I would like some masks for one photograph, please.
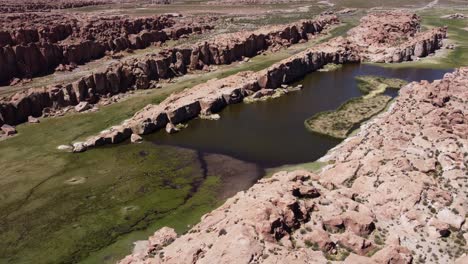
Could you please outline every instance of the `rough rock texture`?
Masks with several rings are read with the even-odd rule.
[[[258,81],[261,88],[267,88],[274,89],[279,87],[283,84],[291,83],[298,80],[307,74],[321,68],[325,65],[329,63],[341,64],[346,63],[353,63],[362,61],[359,54],[352,43],[343,38],[339,37],[295,55],[280,62],[275,64],[268,68],[258,73]]]
[[[420,18],[415,14],[406,13],[398,11],[394,12],[386,12],[370,14],[362,18],[359,25],[348,32],[348,39],[359,47],[363,60],[374,62],[396,62],[409,61],[419,57],[424,57],[438,49],[442,46],[442,39],[446,37],[447,28],[435,28],[424,32],[420,32]]]
[[[182,36],[193,33],[201,33],[212,28],[212,18],[188,19],[180,19],[167,15],[129,19],[121,16],[103,16],[44,14],[29,13],[0,16],[0,23],[3,27],[0,31],[0,83],[8,82],[15,77],[24,78],[29,78],[53,72],[54,69],[63,70],[70,68],[64,65],[71,65],[82,64],[102,57],[108,52],[116,52],[128,49],[140,49],[148,47],[153,43],[162,43],[171,39],[178,39]]]
[[[15,125],[26,121],[27,116],[31,115],[35,117],[41,116],[43,111],[55,110],[76,105],[81,102],[86,101],[90,103],[94,103],[104,96],[123,93],[133,89],[146,89],[151,87],[155,80],[168,79],[185,74],[190,70],[200,69],[207,65],[218,64],[227,64],[248,57],[254,56],[258,53],[279,45],[287,45],[296,43],[301,39],[307,40],[337,22],[336,16],[321,16],[314,20],[306,20],[293,24],[260,29],[252,32],[244,32],[215,38],[208,42],[200,42],[188,47],[180,47],[168,49],[156,54],[151,54],[141,59],[127,59],[109,66],[105,71],[94,73],[70,84],[60,85],[37,89],[32,89],[18,93],[11,98],[0,102],[0,123]]]
[[[178,131],[175,125],[196,117],[200,114],[208,115],[221,110],[225,105],[241,102],[243,98],[258,89],[255,76],[253,72],[243,72],[224,79],[218,80],[212,80],[180,93],[171,95],[158,105],[149,105],[138,112],[130,119],[121,124],[88,139],[85,143],[88,147],[93,147],[108,143],[120,142],[129,137],[133,133],[139,135],[151,133],[164,127],[168,133],[173,133]],[[115,131],[129,131],[125,133],[116,134]],[[114,139],[119,136],[119,140]]]
[[[151,237],[146,247],[137,253],[126,257],[121,263],[326,263],[333,260],[351,263],[452,263],[458,258],[457,263],[464,263],[466,248],[467,185],[468,121],[468,68],[461,68],[432,83],[424,81],[405,86],[390,110],[365,125],[357,135],[346,140],[321,160],[329,164],[318,175],[306,171],[280,172],[269,178],[263,179],[246,191],[240,192],[228,200],[221,207],[202,217],[201,222],[166,246],[161,246],[171,232],[165,229]],[[333,179],[343,175],[347,176],[338,182]],[[440,227],[450,232],[438,232]]]
[[[257,5],[266,4],[264,5],[271,4],[288,4],[296,2],[300,2],[300,0],[218,0],[216,1],[208,1],[207,4],[212,5],[249,5],[249,4],[253,5]]]
[[[376,33],[372,29],[373,25],[368,20],[387,25],[386,27],[405,28],[396,33],[391,30],[379,32],[388,34],[390,39],[402,38],[411,32],[416,32],[419,25],[419,21],[416,16],[405,13],[395,12],[397,13],[385,13],[380,16],[369,15],[369,18],[363,18],[363,24],[354,30],[360,37],[345,38],[339,37],[306,50],[279,62],[266,69],[256,73],[246,72],[214,82],[199,85],[190,90],[171,96],[178,99],[169,98],[160,105],[149,105],[123,124],[116,127],[123,127],[131,129],[136,134],[145,134],[153,132],[167,125],[167,123],[176,124],[185,122],[198,116],[210,114],[218,111],[229,104],[241,102],[245,96],[253,93],[260,89],[275,89],[284,84],[291,83],[298,80],[307,74],[321,68],[325,65],[331,63],[337,64],[354,63],[369,59],[368,54],[374,52],[372,46],[363,46],[360,40],[372,39]],[[393,51],[394,47],[390,41],[387,45],[383,45],[379,54],[387,54],[388,49]],[[435,29],[429,32],[434,40],[438,41],[446,35],[436,33]],[[196,61],[209,61],[204,57],[200,58],[197,54]],[[403,27],[398,19],[400,15],[405,22]],[[89,147],[94,147],[94,137],[89,143]],[[216,94],[230,92],[229,96]],[[334,21],[333,16],[326,16],[329,20]],[[420,43],[415,40],[407,40],[411,43]],[[226,57],[211,56],[210,59]],[[210,54],[221,54],[211,50]],[[270,33],[270,37],[278,35]],[[363,30],[367,27],[372,27],[368,30]],[[395,20],[395,26],[391,22]],[[420,54],[425,57],[428,54]],[[102,138],[108,135],[101,135]],[[165,70],[163,74],[168,74]],[[222,39],[219,43],[223,43]]]
[[[88,6],[93,6],[105,4],[112,2],[109,0],[67,0],[63,1],[41,0],[20,0],[22,1],[14,0],[0,0],[0,13],[6,13],[29,12],[48,12],[55,9],[76,8]]]

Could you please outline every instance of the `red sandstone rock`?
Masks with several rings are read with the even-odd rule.
[[[0,13],[5,13],[28,12],[48,12],[51,10],[55,9],[76,8],[80,7],[100,5],[105,4],[111,2],[107,0],[75,0],[61,1],[39,0],[24,0],[20,2],[13,0],[2,0],[1,2]]]
[[[330,237],[329,233],[321,229],[314,229],[313,231],[309,233],[304,236],[304,242],[307,243],[312,243],[312,244],[316,243],[322,251],[332,253],[336,246],[334,242],[330,239]]]
[[[458,125],[439,118],[450,113],[466,113],[468,104],[465,88],[468,84],[468,68],[462,68],[445,76],[441,81],[412,83],[404,87],[389,111],[372,120],[363,127],[360,132],[331,151],[322,161],[334,161],[334,166],[328,166],[318,175],[302,171],[276,173],[270,178],[263,179],[246,191],[238,193],[219,208],[203,216],[200,223],[193,227],[190,231],[151,255],[134,254],[125,258],[126,263],[223,263],[327,263],[326,257],[335,256],[339,250],[352,253],[344,259],[343,263],[389,263],[408,264],[413,262],[413,258],[420,256],[431,262],[434,258],[426,253],[430,249],[441,264],[455,261],[455,257],[445,254],[443,248],[460,247],[450,239],[446,241],[429,235],[430,227],[439,231],[448,230],[449,224],[456,228],[467,229],[462,217],[466,212],[462,205],[467,203],[464,188],[451,188],[454,200],[449,204],[438,204],[426,201],[428,190],[435,194],[446,188],[445,183],[456,185],[463,182],[467,170],[462,152],[467,149],[468,142],[462,137],[451,132],[448,128]],[[367,166],[354,172],[354,184],[348,186],[339,184],[332,190],[326,188],[322,179],[332,177],[336,167],[358,161]],[[450,160],[442,163],[442,171],[432,177],[431,172],[423,173],[411,166],[408,160],[425,157],[429,151],[436,158],[450,156]],[[442,89],[453,98],[441,107],[426,102],[428,92],[435,94]],[[321,194],[317,197],[301,197],[296,193],[308,193],[312,186]],[[412,136],[406,136],[405,132],[428,138],[426,142]],[[456,260],[460,263],[467,257],[461,256]],[[434,207],[438,208],[435,213],[429,209]],[[460,211],[457,215],[450,207]],[[418,124],[407,120],[419,120]]]
[[[142,137],[136,134],[132,134],[131,137],[131,142],[134,143],[138,143],[142,141],[143,139]]]
[[[358,235],[363,236],[369,235],[375,228],[374,220],[370,217],[364,213],[360,212],[352,211],[347,211],[341,216],[343,220],[344,225],[346,229]]]
[[[359,255],[365,255],[369,252],[375,249],[375,244],[374,246],[373,242],[352,233],[347,232],[345,233],[333,236],[338,240],[338,243],[346,248],[350,249],[355,253]]]
[[[367,47],[367,51],[358,45],[360,40],[340,38],[336,38],[293,56],[255,74],[246,72],[242,78],[238,75],[226,78],[221,81],[204,84],[169,98],[158,107],[148,107],[133,118],[127,127],[132,127],[136,134],[150,133],[166,125],[168,121],[174,124],[185,122],[199,115],[208,115],[221,109],[227,105],[241,102],[245,96],[253,93],[262,88],[267,88],[257,92],[257,97],[265,93],[271,93],[272,89],[280,87],[283,83],[290,83],[319,68],[328,63],[346,63],[359,62],[372,47]],[[212,43],[205,42],[199,43],[197,48],[186,51],[175,48],[155,56],[149,56],[145,62],[133,62],[132,65],[139,65],[137,70],[128,71],[153,78],[168,78],[178,71],[173,68],[169,70],[171,64],[165,54],[171,52],[172,58],[177,57],[188,65],[192,65],[191,60],[198,60],[197,65],[223,63],[229,63],[225,57],[219,57],[220,51],[216,48],[226,41],[223,47],[230,47],[231,37],[216,38]],[[321,181],[330,188],[340,185],[349,186],[353,184],[356,172],[360,167],[359,160],[354,162],[338,164],[331,173],[333,177],[324,177]],[[98,75],[95,75],[95,82],[97,87],[119,86],[119,80],[122,80],[122,70],[125,64],[113,65],[108,71],[106,79],[101,75],[102,82],[97,80]],[[282,31],[271,29],[264,34],[270,39],[283,38],[283,34],[291,38],[299,27],[295,24]],[[241,44],[254,46],[258,44],[255,39],[263,34],[262,29],[251,33],[241,35]],[[312,24],[314,29],[316,24],[324,25],[335,22],[336,16],[324,16],[313,22],[303,22],[303,26]],[[424,170],[431,170],[432,165],[425,160],[411,160],[412,163]],[[413,22],[403,28],[399,34],[416,31],[415,27],[420,24]],[[401,13],[390,13],[390,17],[403,17],[403,21],[411,15]],[[391,25],[392,21],[385,15],[377,22]],[[365,18],[362,28],[369,27],[368,23]],[[115,85],[104,84],[105,80],[111,83],[114,78]],[[444,37],[443,35],[435,35],[435,40]],[[372,20],[379,19],[371,15],[368,19]],[[260,49],[266,45],[260,42]],[[395,21],[396,27],[400,26],[398,21]],[[159,124],[151,124],[151,119]],[[390,36],[394,38],[394,33],[389,32]],[[446,98],[439,94],[437,98]],[[236,53],[234,44],[232,52]],[[361,34],[371,34],[365,31]],[[432,100],[437,97],[431,95]],[[302,32],[307,29],[301,28]],[[98,90],[110,88],[99,88]],[[232,78],[236,78],[235,83]],[[149,83],[145,79],[144,83]]]
[[[184,19],[176,19],[170,16],[164,16],[130,19],[122,17],[93,17],[83,14],[79,16],[75,15],[44,14],[34,13],[30,14],[9,15],[0,18],[0,23],[4,31],[0,31],[0,82],[6,82],[15,77],[26,78],[48,73],[54,69],[62,71],[74,69],[77,64],[81,64],[103,57],[106,51],[120,51],[128,49],[138,49],[145,48],[156,42],[163,42],[170,39],[177,39],[187,34],[200,33],[212,28],[210,19],[201,18],[192,20]]]
[[[244,32],[216,38],[208,43],[202,42],[190,47],[182,47],[165,50],[158,54],[150,55],[138,61],[131,59],[111,65],[105,72],[98,72],[74,82],[71,86],[55,87],[48,92],[52,102],[48,101],[37,105],[43,108],[57,108],[77,104],[83,100],[94,104],[100,97],[109,93],[114,94],[125,92],[130,89],[148,89],[152,80],[166,79],[185,74],[188,68],[197,69],[200,65],[211,64],[227,64],[240,59],[247,55],[252,56],[266,49],[271,45],[281,42],[286,39],[295,43],[298,38],[308,39],[314,35],[319,33],[330,25],[338,22],[336,16],[323,16],[313,20],[305,20],[294,24],[269,28],[264,28],[251,32]],[[196,116],[201,112],[206,113],[219,111],[225,105],[240,102],[245,95],[240,93],[239,89],[228,91],[224,92],[201,100],[188,108],[166,109],[169,118],[174,124]],[[64,53],[70,60],[81,60],[83,56],[87,59],[95,57],[91,47],[74,47]],[[10,124],[17,124],[25,121],[25,116],[12,114],[8,111],[8,116],[3,119]],[[4,106],[11,111],[18,111],[16,107]],[[33,72],[35,71],[25,67],[24,72]],[[87,54],[81,55],[80,48]],[[148,132],[156,130],[149,127]],[[0,104],[8,104],[8,102],[0,102]]]

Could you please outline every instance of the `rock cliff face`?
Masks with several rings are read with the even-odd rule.
[[[192,70],[201,69],[205,66],[210,65],[228,64],[232,62],[241,60],[245,57],[251,57],[272,47],[294,44],[301,40],[307,40],[334,24],[339,22],[335,16],[322,16],[314,20],[305,20],[297,23],[249,32],[238,33],[216,38],[208,42],[201,42],[190,46],[167,49],[159,53],[150,55],[140,59],[127,59],[109,66],[105,71],[92,74],[70,84],[30,90],[18,93],[11,98],[0,103],[0,124],[4,123],[14,125],[27,121],[28,115],[41,116],[44,110],[49,111],[75,105],[83,101],[94,103],[101,97],[125,92],[131,89],[146,89],[150,87],[151,82],[183,75]],[[135,46],[148,41],[152,37],[145,32],[134,39]],[[35,111],[31,111],[33,103]]]
[[[325,65],[329,63],[341,64],[346,63],[356,63],[361,61],[360,54],[353,44],[345,39],[339,37],[300,53],[273,65],[270,67],[258,73],[258,78],[259,86],[262,88],[274,89],[280,87],[281,84],[290,83],[298,80],[302,78],[307,74],[321,68]]]
[[[148,106],[128,121],[98,136],[90,138],[85,144],[90,147],[107,143],[116,142],[112,137],[128,138],[133,134],[147,134],[167,125],[168,122],[172,126],[196,117],[200,114],[204,115],[219,111],[226,105],[241,102],[245,96],[251,94],[259,89],[275,89],[284,84],[291,83],[320,68],[329,63],[341,64],[346,63],[355,63],[369,60],[369,53],[378,56],[394,51],[394,45],[391,41],[386,44],[381,44],[381,50],[376,53],[372,46],[363,46],[359,39],[372,39],[375,34],[372,30],[366,30],[361,29],[356,31],[364,35],[359,38],[346,38],[338,37],[297,54],[289,58],[279,62],[266,69],[256,73],[247,72],[240,74],[249,78],[229,77],[219,81],[206,83],[195,87],[190,91],[185,91],[177,95],[178,99],[187,97],[191,100],[173,100],[169,98],[160,105],[156,106]],[[414,16],[406,13],[389,13],[388,18],[385,14],[378,16],[370,15],[370,20],[379,20],[375,23],[390,24],[395,21],[395,28],[405,28],[400,32],[403,36],[409,32],[416,32],[418,29],[411,29],[419,26],[418,21],[414,22]],[[441,44],[441,39],[445,37],[445,29],[435,29],[422,34],[430,35],[429,39]],[[412,39],[401,45],[411,46],[426,45],[426,38]],[[225,96],[213,97],[214,92],[224,93],[235,89],[234,99]],[[405,18],[412,23],[401,25],[398,20],[394,20],[395,16]],[[216,63],[221,56],[212,56],[207,62],[211,61]],[[174,113],[172,109],[177,109],[177,118],[167,118]],[[392,30],[388,30],[389,38],[397,38]],[[203,63],[205,57],[196,57],[199,63]],[[116,134],[113,130],[126,132]],[[196,98],[192,97],[192,92],[197,94]],[[368,25],[366,17],[363,25]],[[218,52],[210,52],[210,54],[221,54]],[[435,45],[431,47],[437,48],[441,46]],[[427,56],[426,52],[420,56]],[[364,27],[359,25],[358,29]],[[238,90],[239,86],[244,88]],[[298,34],[289,34],[289,36]],[[149,127],[149,129],[141,127]]]
[[[308,50],[281,62],[261,72],[244,72],[219,80],[213,80],[196,86],[191,89],[172,95],[158,105],[149,105],[121,125],[113,127],[97,136],[90,138],[83,144],[89,148],[109,143],[118,143],[130,137],[132,133],[140,135],[150,133],[164,127],[168,124],[172,126],[182,123],[201,115],[205,116],[218,112],[228,105],[242,102],[245,97],[263,88],[277,88],[282,84],[296,80],[328,63],[359,62],[359,57],[345,45],[334,45],[330,47],[326,44],[318,46],[315,50]]]
[[[33,14],[10,15],[2,18],[0,23],[3,27],[0,33],[0,83],[7,82],[13,78],[28,78],[52,72],[59,65],[82,64],[103,57],[106,52],[116,52],[128,49],[143,49],[154,43],[162,43],[170,39],[178,39],[184,35],[195,33],[201,33],[212,28],[210,19],[201,21],[184,21],[176,20],[170,16],[165,16],[131,19],[120,17],[105,17],[91,18],[85,15],[80,17],[65,15]]]
[[[464,263],[468,228],[466,222],[468,195],[466,186],[468,139],[468,119],[466,115],[468,108],[468,68],[462,68],[433,83],[423,82],[406,85],[390,110],[365,125],[357,135],[348,139],[330,152],[322,161],[329,163],[318,175],[306,171],[280,172],[269,178],[261,180],[247,191],[238,193],[219,208],[202,217],[201,221],[187,233],[178,237],[173,230],[164,227],[147,241],[139,244],[147,244],[119,263],[327,263],[335,260],[349,263],[451,263],[458,259],[458,263]]]

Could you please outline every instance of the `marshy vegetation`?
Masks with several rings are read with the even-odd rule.
[[[363,94],[363,96],[351,99],[347,101],[335,110],[322,112],[318,113],[304,122],[307,129],[313,132],[335,138],[344,139],[358,126],[363,122],[369,119],[384,110],[392,99],[391,96],[382,94],[388,89],[399,89],[408,82],[400,79],[366,75],[364,76],[356,76],[355,78],[358,83],[358,88]]]

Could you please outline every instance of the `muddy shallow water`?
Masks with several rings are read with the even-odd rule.
[[[239,159],[255,163],[263,167],[274,167],[282,165],[314,161],[322,156],[330,149],[338,144],[340,140],[314,134],[306,130],[304,126],[304,120],[319,112],[334,109],[349,99],[362,95],[358,88],[354,77],[358,75],[375,75],[403,79],[409,81],[432,80],[441,78],[448,70],[421,69],[417,68],[392,69],[360,64],[362,65],[346,65],[340,69],[330,72],[317,72],[310,74],[301,82],[305,88],[301,91],[292,93],[277,99],[251,104],[240,104],[229,106],[220,113],[222,119],[215,121],[211,121],[198,119],[190,121],[188,128],[176,134],[167,134],[163,130],[146,138],[158,145],[174,145],[194,149],[205,152],[225,154]],[[387,91],[386,94],[396,96],[398,91]]]

